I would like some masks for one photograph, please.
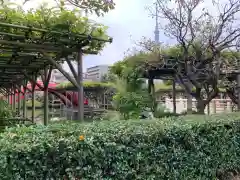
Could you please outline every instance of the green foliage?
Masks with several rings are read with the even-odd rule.
[[[163,105],[162,104],[158,104],[154,112],[154,117],[157,118],[170,117],[174,116],[178,116],[180,115],[171,112]]]
[[[127,77],[120,77],[116,79],[115,83],[113,83],[113,86],[116,92],[116,93],[113,97],[113,101],[112,101],[114,109],[118,111],[119,111],[122,116],[124,119],[137,118],[140,116],[141,112],[147,108],[151,108],[152,101],[147,90],[141,87],[143,83],[141,79],[138,79],[137,74],[137,73],[132,72],[131,74],[130,69],[129,69],[124,69],[125,73],[128,70],[129,70],[128,74],[130,75]]]
[[[126,57],[123,61],[120,61],[114,64],[110,69],[110,73],[111,73],[117,76],[118,78],[115,82],[115,88],[117,92],[115,96],[113,98],[113,102],[115,109],[121,113],[123,115],[124,119],[135,118],[139,117],[142,111],[152,107],[152,99],[151,99],[149,94],[143,86],[144,85],[144,81],[141,77],[141,70],[142,70],[139,65],[144,61],[147,59],[148,54],[143,53],[139,53],[131,56]]]
[[[100,0],[86,0],[88,1],[82,0],[54,0],[61,6],[69,5],[69,4],[77,7],[81,9],[79,10],[84,10],[86,12],[94,13],[98,15],[98,16],[102,15],[107,12],[113,9],[114,9],[115,5],[116,4],[112,1]],[[25,0],[25,3],[29,1],[32,1],[30,0]]]
[[[104,88],[110,87],[114,86],[110,83],[98,82],[90,81],[87,81],[83,82],[83,87],[88,88]],[[68,88],[73,87],[73,84],[70,82],[66,82],[68,83],[61,83],[56,86],[56,88]]]
[[[43,107],[43,102],[41,102],[37,100],[34,101],[35,105],[35,108],[39,108]],[[26,106],[30,108],[32,107],[32,100],[28,100],[27,102],[26,100]]]
[[[146,92],[128,92],[122,93],[124,92],[118,92],[113,98],[113,104],[114,108],[118,111],[123,115],[124,119],[137,118],[140,116],[141,112],[142,112],[148,108],[151,107],[152,101],[148,93]]]
[[[102,120],[109,120],[113,121],[120,120],[122,119],[121,114],[120,115],[119,111],[113,111],[109,110],[105,112],[101,117]]]
[[[116,75],[109,72],[109,73],[102,76],[101,81],[101,82],[106,83],[112,82],[113,83],[116,81],[117,77]]]
[[[126,57],[121,61],[116,62],[112,67],[111,65],[110,72],[116,75],[120,78],[124,78],[126,79],[132,77],[140,78],[142,77],[141,74],[142,68],[141,70],[140,65],[144,62],[148,61],[150,54],[148,53],[139,52],[139,53],[134,54]],[[127,76],[131,75],[130,76],[130,77]]]
[[[74,40],[72,35],[81,34],[90,35],[94,38],[98,38],[106,40],[110,38],[106,35],[107,27],[100,24],[94,23],[87,18],[80,15],[79,10],[76,9],[72,10],[68,10],[67,7],[51,8],[46,5],[42,5],[36,9],[32,9],[28,11],[24,11],[21,6],[17,7],[12,5],[5,4],[0,6],[1,23],[8,23],[17,25],[22,26],[29,26],[31,27],[45,29],[50,32],[44,35],[42,33],[35,31],[31,31],[27,36],[32,39],[41,39],[50,35],[52,31],[56,31],[68,34],[68,37],[64,39],[64,38],[57,35],[50,39],[50,41],[57,41],[61,39],[62,41],[66,41],[67,44],[76,43],[77,39]],[[26,36],[26,32],[27,31],[19,28],[7,27],[1,27],[0,31],[7,33],[15,34],[19,36]],[[99,51],[103,48],[105,43],[95,40],[91,40],[90,44],[87,50],[95,51]]]
[[[37,126],[8,129],[8,132],[1,134],[0,143],[0,179],[4,180],[31,179],[130,179],[137,179],[141,180],[152,179],[164,179],[173,180],[177,179],[188,180],[198,179],[199,180],[216,179],[216,172],[228,169],[238,169],[240,162],[240,150],[239,145],[240,133],[239,112],[238,114],[210,116],[190,116],[166,118],[158,120],[151,120],[111,121],[103,121],[98,123],[82,124],[75,123],[55,124],[48,126]]]
[[[4,100],[0,100],[0,131],[4,131],[4,130],[6,127],[15,126],[18,124],[24,124],[24,121],[22,119],[18,119],[14,118],[14,115],[15,113],[11,108],[8,103]]]
[[[9,104],[4,100],[0,100],[0,118],[11,118],[13,116],[13,112],[9,106]]]

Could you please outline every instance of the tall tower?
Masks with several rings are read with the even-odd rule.
[[[156,9],[155,16],[155,21],[156,25],[155,23],[155,29],[154,33],[155,37],[154,36],[155,43],[159,44],[160,43],[159,40],[159,34],[158,19],[158,13],[157,2],[156,4],[156,8],[155,11]]]

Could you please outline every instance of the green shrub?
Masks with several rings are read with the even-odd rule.
[[[43,107],[43,103],[37,100],[35,100],[34,104],[35,102],[35,108],[42,108]],[[26,100],[26,105],[28,108],[32,108],[32,100],[28,100],[27,102]]]
[[[102,114],[101,119],[104,120],[111,120],[116,121],[117,120],[121,120],[121,114],[117,111],[113,111],[110,110],[106,111],[106,112]]]
[[[154,112],[154,117],[157,118],[169,117],[174,116],[178,116],[180,115],[169,111],[164,105],[160,104],[158,104]]]
[[[143,111],[147,108],[151,106],[152,101],[151,101],[148,93],[138,92],[127,92],[121,93],[123,92],[118,92],[113,98],[113,104],[114,108],[122,114],[124,119],[137,118],[138,118]]]
[[[13,112],[10,107],[8,103],[4,100],[0,100],[0,116],[1,120],[3,118],[8,118],[13,117]]]
[[[73,177],[80,179],[117,179],[121,180],[130,179],[149,180],[153,179],[180,180],[207,180],[216,178],[216,172],[231,168],[238,168],[240,163],[240,131],[239,114],[231,114],[233,115],[203,116],[192,116],[166,118],[159,120],[104,121],[96,123],[80,124],[76,123],[54,124],[46,127],[42,126],[23,127],[18,129],[13,128],[2,134],[0,138],[0,180],[37,179],[74,179]]]

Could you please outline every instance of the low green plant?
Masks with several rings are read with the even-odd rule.
[[[4,100],[0,100],[0,116],[1,120],[3,118],[11,118],[13,116],[13,112],[9,106],[9,104]]]
[[[35,108],[42,108],[43,106],[43,102],[41,102],[37,100],[34,101],[35,105]],[[32,100],[28,100],[27,102],[26,100],[26,106],[29,108],[33,107],[32,106]]]
[[[170,112],[163,104],[158,104],[155,109],[154,113],[154,117],[157,118],[168,117],[173,116],[177,116],[177,114],[175,113]]]
[[[150,97],[148,94],[149,93],[137,92],[126,92],[124,93],[118,92],[113,98],[114,105],[115,109],[121,113],[123,115],[124,119],[137,118],[138,118],[143,111],[147,108],[151,106],[151,102]]]
[[[137,179],[141,180],[152,179],[162,179],[173,180],[177,179],[188,180],[196,179],[201,180],[216,179],[219,172],[227,169],[238,170],[240,162],[240,128],[239,113],[210,116],[189,116],[165,118],[154,120],[104,121],[83,124],[75,123],[54,124],[47,126],[36,126],[16,128],[11,128],[0,135],[0,179],[4,180],[31,179],[117,179],[121,180],[130,179]]]
[[[108,110],[108,111],[104,113],[101,117],[102,120],[113,120],[111,121],[117,120],[121,120],[121,115],[119,111],[112,111]]]
[[[152,101],[150,96],[146,89],[147,88],[142,88],[143,81],[140,79],[136,78],[132,78],[132,79],[128,77],[130,79],[117,78],[114,84],[114,88],[116,89],[116,93],[113,97],[113,101],[112,101],[114,109],[120,113],[123,119],[129,119],[133,118],[134,119],[139,118],[140,115],[143,111],[152,106]]]

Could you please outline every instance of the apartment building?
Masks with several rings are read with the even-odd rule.
[[[69,82],[69,81],[59,70],[55,69],[52,71],[50,82],[60,83]],[[87,78],[87,74],[85,73],[83,73],[83,81],[89,81]]]
[[[86,75],[87,73],[87,78],[92,80],[95,81],[100,81],[105,74],[108,74],[109,70],[109,66],[107,65],[98,65],[96,66],[92,66],[94,67],[87,68]]]

